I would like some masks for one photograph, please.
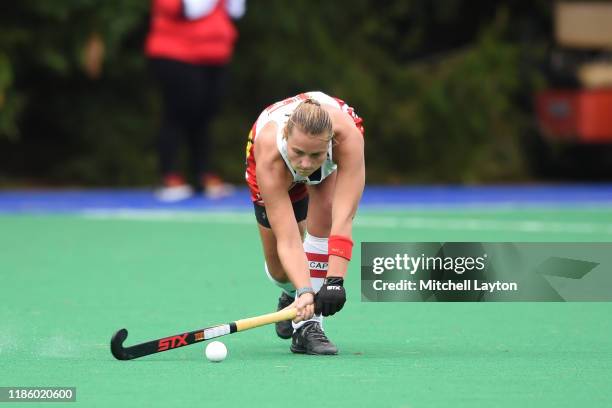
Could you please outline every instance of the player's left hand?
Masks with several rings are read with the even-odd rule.
[[[327,277],[325,280],[315,299],[315,313],[318,314],[320,313],[324,316],[329,316],[334,314],[342,309],[346,301],[346,296],[345,289],[343,286],[343,278],[339,277]]]
[[[314,313],[314,296],[312,292],[307,292],[298,297],[294,303],[296,308],[296,317],[293,321],[296,323],[307,320],[311,319]]]

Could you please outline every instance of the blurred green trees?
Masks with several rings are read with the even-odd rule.
[[[216,137],[215,159],[225,178],[238,182],[243,178],[245,136],[260,111],[272,102],[305,90],[321,90],[346,100],[365,119],[368,178],[369,182],[474,182],[527,178],[519,139],[530,127],[529,96],[539,82],[536,63],[546,47],[547,2],[536,1],[526,8],[513,1],[409,0],[380,3],[373,0],[354,0],[350,2],[266,0],[248,2],[247,14],[238,24],[241,35],[232,66],[231,82],[223,111],[213,127]],[[144,0],[75,0],[56,2],[26,0],[0,5],[0,183],[26,182],[101,185],[147,184],[156,182],[155,141],[160,100],[142,51],[148,23],[148,2]],[[529,27],[543,23],[543,32],[526,38]],[[96,60],[101,60],[100,71],[96,70]]]

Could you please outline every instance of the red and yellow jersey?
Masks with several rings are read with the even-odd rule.
[[[319,183],[336,170],[336,165],[333,161],[332,154],[332,146],[330,142],[327,160],[319,170],[315,172],[317,179],[301,177],[292,169],[286,156],[285,140],[282,136],[283,130],[294,109],[302,102],[307,99],[313,99],[320,103],[335,106],[347,113],[352,117],[357,128],[364,134],[363,120],[355,113],[353,109],[343,101],[320,92],[306,92],[275,103],[266,108],[259,116],[249,133],[246,151],[246,162],[247,166],[245,177],[251,193],[251,198],[253,202],[263,205],[256,177],[256,165],[254,151],[254,142],[260,130],[270,121],[274,121],[277,125],[277,147],[293,177],[293,182],[288,192],[292,202],[299,201],[307,195],[306,185]]]

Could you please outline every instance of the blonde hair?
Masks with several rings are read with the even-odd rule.
[[[317,136],[322,135],[327,138],[328,141],[333,139],[333,129],[331,119],[327,111],[323,109],[318,101],[309,98],[300,103],[293,112],[289,118],[284,130],[283,136],[286,139],[295,126],[304,133]]]

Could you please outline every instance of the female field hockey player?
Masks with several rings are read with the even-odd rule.
[[[265,258],[265,269],[269,278],[283,290],[277,307],[281,309],[293,304],[297,310],[297,319],[276,324],[276,332],[280,338],[292,338],[291,352],[321,355],[336,355],[338,351],[322,331],[322,316],[332,315],[341,310],[346,300],[343,282],[352,253],[352,223],[364,188],[365,178],[363,120],[343,101],[320,92],[306,92],[271,105],[262,112],[253,126],[248,138],[246,179],[251,193]]]

